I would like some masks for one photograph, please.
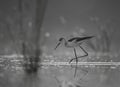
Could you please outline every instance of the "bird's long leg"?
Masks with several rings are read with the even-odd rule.
[[[76,49],[74,47],[74,51],[76,63],[74,76],[75,78],[77,71],[77,66],[78,60],[76,52]]]
[[[79,45],[80,48],[84,51],[85,55],[82,57],[88,56],[88,53]]]
[[[85,54],[85,55],[77,57],[78,58],[80,58],[88,56],[88,54],[79,44],[79,46]],[[76,58],[72,58],[69,62],[70,63],[74,60],[76,60]]]
[[[88,56],[88,54],[79,44],[79,46],[83,51],[85,54],[85,55],[77,57],[76,59],[76,57],[70,60],[69,62],[70,64],[73,60],[77,60],[77,64],[78,62],[78,58],[80,58]],[[83,69],[80,69],[86,72],[85,76],[88,72],[88,71]],[[76,50],[75,51],[76,53]],[[71,67],[72,67],[72,66],[71,65]],[[76,67],[75,68],[76,70]]]

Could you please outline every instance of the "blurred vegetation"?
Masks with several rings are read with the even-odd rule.
[[[115,29],[110,26],[112,25],[107,26],[109,25],[107,23],[103,23],[99,25],[97,30],[98,32],[99,33],[95,34],[95,38],[86,42],[86,45],[91,48],[95,55],[91,55],[91,56],[88,60],[88,61],[101,62],[113,62],[111,61],[115,62],[114,61],[118,62],[120,60],[119,57],[119,56],[115,56],[115,52],[118,55],[120,54],[116,52],[118,51],[114,49],[115,50],[111,49],[115,47],[114,44],[114,42],[116,31]],[[104,66],[99,66],[99,72],[101,72],[100,77],[100,78],[104,83],[110,81],[111,78],[112,79],[111,82],[114,78],[115,81],[116,77],[116,75],[115,77],[117,71],[119,71],[119,68],[117,66],[113,66],[116,68],[112,69],[111,66],[106,66],[102,65]],[[81,35],[87,35],[86,32]],[[108,83],[110,84],[112,82]],[[100,68],[103,67],[105,68]],[[112,76],[114,77],[111,77]]]
[[[12,72],[11,73],[12,67],[11,65],[6,65],[6,63],[8,64],[12,64],[11,62],[7,62],[7,61],[2,62],[4,66],[2,67],[0,67],[1,69],[1,74],[6,75],[2,78],[0,78],[0,80],[4,79],[3,78],[7,79],[5,82],[8,81],[10,83],[3,85],[1,84],[5,81],[1,81],[0,87],[5,87],[9,86],[12,87],[16,87],[16,86],[15,82],[18,80],[18,83],[19,84],[24,85],[21,87],[36,87],[36,79],[39,68],[40,70],[39,63],[41,62],[40,58],[42,53],[41,48],[41,29],[43,21],[47,0],[17,0],[15,7],[7,14],[5,14],[4,10],[0,15],[0,27],[1,27],[0,31],[2,32],[0,37],[0,41],[3,43],[0,43],[1,48],[3,48],[4,49],[0,50],[0,54],[5,55],[12,55],[10,54],[22,55],[23,60],[24,59],[21,63],[21,66],[19,67],[23,67],[24,75],[22,72],[22,76],[20,76],[25,78],[21,78],[20,84],[19,82],[19,78],[20,77],[15,75],[19,74],[16,72]],[[13,84],[12,83],[11,77],[14,73],[13,80],[15,80],[16,77],[18,78]],[[9,67],[9,69],[8,68],[5,70],[6,67]],[[16,67],[18,66],[14,65],[12,65]],[[27,81],[26,84],[24,81]],[[12,84],[13,86],[9,85]],[[20,85],[17,85],[17,86],[21,86]],[[9,59],[10,58],[6,59],[9,60]],[[39,83],[38,81],[37,85]],[[7,75],[4,74],[6,73]],[[15,59],[17,59],[16,57]],[[11,70],[9,70],[10,68]],[[23,80],[23,83],[22,81]]]

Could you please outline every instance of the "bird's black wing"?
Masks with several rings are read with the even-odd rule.
[[[68,42],[76,41],[79,37],[74,37],[70,39],[69,38]]]
[[[74,41],[78,42],[84,40],[89,39],[95,36],[88,36],[86,37],[74,37],[68,40],[70,42]]]
[[[95,36],[88,36],[86,37],[74,37],[68,40],[70,42],[74,41],[77,42],[84,40],[89,39]]]
[[[90,36],[86,37],[80,37],[76,39],[76,42],[82,41],[88,39],[90,39],[94,36]]]

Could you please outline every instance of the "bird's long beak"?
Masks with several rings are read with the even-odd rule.
[[[55,49],[56,51],[57,47],[62,43],[60,41],[56,46]]]

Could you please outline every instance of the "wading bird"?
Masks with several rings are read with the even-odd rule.
[[[83,37],[74,37],[67,40],[65,38],[61,38],[60,37],[59,42],[55,48],[55,51],[57,47],[62,43],[64,43],[65,47],[69,48],[73,48],[74,50],[75,58],[73,58],[68,62],[71,63],[74,59],[76,63],[75,71],[74,76],[75,77],[76,76],[77,68],[78,58],[80,58],[88,56],[88,53],[83,49],[81,45],[83,42],[84,41],[92,38],[95,36],[87,36]],[[82,51],[86,54],[82,56],[77,56],[76,49],[74,48],[79,47],[81,50],[82,48]]]

